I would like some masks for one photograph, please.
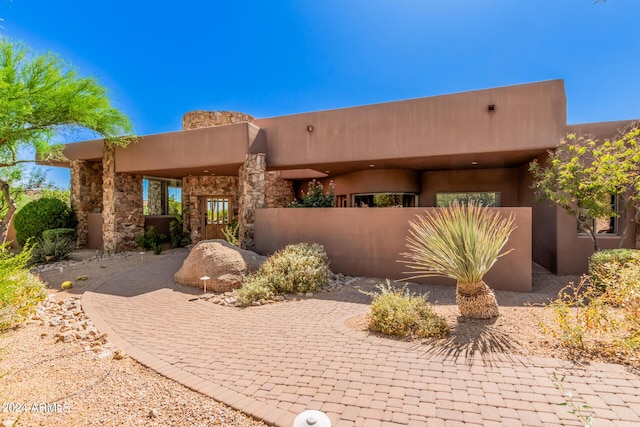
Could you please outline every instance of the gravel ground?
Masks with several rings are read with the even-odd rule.
[[[17,426],[263,426],[266,425],[162,376],[136,362],[112,346],[105,337],[93,332],[93,325],[79,309],[78,294],[93,289],[108,277],[122,270],[137,265],[154,255],[135,255],[100,261],[93,260],[61,265],[40,273],[41,278],[57,289],[64,280],[74,280],[75,287],[68,291],[50,290],[50,297],[33,321],[0,335],[0,424],[10,425],[17,420]],[[75,282],[75,277],[86,274],[88,280]]]

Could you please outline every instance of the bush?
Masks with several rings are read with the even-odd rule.
[[[56,238],[60,238],[64,237],[70,240],[77,240],[77,233],[75,229],[69,228],[58,228],[54,229],[45,230],[42,234],[43,239],[55,240]]]
[[[239,301],[245,305],[257,300],[270,298],[280,293],[303,292],[311,292],[328,284],[328,258],[322,245],[317,244],[299,243],[300,244],[289,245],[282,250],[275,253],[264,262],[258,271],[245,278],[242,288],[237,291]]]
[[[291,204],[291,207],[301,208],[310,207],[332,207],[334,199],[334,187],[333,182],[331,182],[329,192],[325,195],[323,185],[315,179],[308,183],[308,190],[305,195],[304,193],[301,201],[294,200]]]
[[[318,288],[328,284],[328,259],[323,246],[318,244],[298,243],[300,244],[289,245],[269,257],[262,265],[257,274],[267,277],[275,293],[307,292],[314,291]]]
[[[434,338],[441,338],[449,334],[449,326],[445,318],[433,312],[427,299],[427,295],[417,295],[409,291],[406,285],[401,288],[395,288],[391,285],[391,281],[387,279],[387,283],[376,286],[381,292],[362,292],[371,297],[371,310],[367,317],[369,321],[369,330],[387,335],[392,335],[400,337],[412,336]]]
[[[640,263],[640,250],[634,249],[612,249],[608,250],[603,250],[595,252],[589,259],[588,266],[589,276],[591,283],[597,287],[604,292],[607,273],[610,269],[607,265],[611,264],[618,268],[622,267],[630,262]]]
[[[134,238],[136,244],[145,250],[152,250],[156,254],[160,254],[163,250],[161,245],[161,241],[167,237],[163,234],[158,234],[153,226],[149,226],[144,233],[139,235]]]
[[[235,246],[239,246],[239,226],[238,221],[234,219],[221,230],[227,242]]]
[[[184,220],[181,214],[174,214],[176,219],[170,222],[169,226],[170,238],[171,246],[175,248],[181,247],[185,247],[191,243],[191,239],[188,232],[184,231]]]
[[[31,257],[31,250],[27,246],[20,254],[14,255],[8,250],[8,245],[0,245],[0,330],[6,329],[25,320],[46,297],[45,286],[37,277],[29,273],[25,268],[28,261]]]
[[[65,203],[58,199],[50,198],[41,198],[27,204],[16,213],[14,223],[18,243],[22,246],[31,238],[38,239],[42,238],[42,234],[45,230],[61,228],[75,228],[77,223],[74,212]]]
[[[241,288],[236,291],[237,300],[243,305],[249,305],[253,302],[263,299],[272,299],[275,295],[274,291],[269,282],[268,277],[255,274],[246,277]]]
[[[33,247],[31,260],[29,261],[29,265],[41,263],[46,263],[59,261],[68,258],[71,253],[76,249],[76,243],[75,230],[73,230],[73,236],[68,233],[43,233],[43,237],[46,234],[46,236],[38,240],[36,244]],[[59,230],[68,230],[66,229],[56,229]]]
[[[381,292],[363,292],[372,297],[371,309],[368,315],[369,327],[371,331],[389,335],[405,337],[409,336],[439,338],[446,336],[450,330],[445,318],[434,313],[427,299],[427,295],[417,295],[409,291],[406,286],[402,288],[394,288],[389,280],[377,287]]]
[[[584,351],[606,352],[611,351],[631,355],[636,358],[640,356],[640,263],[628,263],[621,267],[614,263],[604,265],[604,271],[601,277],[603,292],[599,287],[590,286],[588,279],[585,275],[577,285],[571,284],[560,291],[557,298],[547,306],[554,312],[554,322],[550,325],[542,324],[544,330],[560,340],[561,344],[571,351],[579,350]]]

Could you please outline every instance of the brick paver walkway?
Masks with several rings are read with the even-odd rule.
[[[565,399],[554,386],[552,374],[565,375],[564,386],[573,392],[577,403],[591,405],[598,426],[617,425],[640,425],[640,379],[620,366],[596,363],[581,367],[557,359],[500,355],[493,357],[447,355],[405,342],[375,337],[346,328],[343,321],[367,310],[368,297],[350,289],[292,302],[240,309],[219,306],[192,297],[198,290],[174,285],[172,277],[188,252],[180,250],[148,259],[137,268],[120,273],[93,292],[84,294],[83,307],[99,329],[109,334],[109,339],[135,359],[170,378],[270,424],[290,427],[296,414],[306,409],[318,409],[328,413],[334,427],[351,426],[504,426],[581,425],[566,406],[557,405]],[[524,300],[544,301],[555,285],[551,279],[545,286],[537,284],[533,294],[497,292],[501,305],[522,304]],[[432,299],[447,303],[454,298],[453,288],[428,286]]]

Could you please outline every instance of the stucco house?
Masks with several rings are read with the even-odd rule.
[[[79,244],[111,252],[133,248],[133,237],[142,232],[146,224],[166,231],[172,204],[181,202],[186,225],[194,241],[221,237],[221,227],[236,218],[240,224],[240,245],[267,254],[293,241],[318,241],[326,246],[334,270],[346,273],[398,278],[402,276],[403,265],[396,262],[404,248],[408,220],[455,197],[482,198],[498,209],[515,212],[518,228],[508,243],[517,249],[499,262],[486,279],[495,288],[531,290],[531,261],[559,274],[584,273],[592,247],[588,237],[577,232],[575,220],[553,204],[535,202],[528,165],[531,160],[544,157],[567,132],[588,133],[602,138],[611,136],[630,121],[567,125],[566,120],[566,98],[562,79],[543,82],[349,108],[259,119],[243,113],[198,111],[184,114],[182,131],[143,136],[127,148],[113,148],[98,140],[69,144],[64,151],[71,171],[72,205],[78,216]],[[334,187],[336,207],[319,209],[285,209],[312,178]],[[621,237],[615,220],[600,236],[602,248],[617,247]],[[635,247],[637,238],[631,232],[624,246]]]

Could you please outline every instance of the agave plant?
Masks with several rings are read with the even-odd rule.
[[[501,252],[515,226],[513,213],[507,218],[503,217],[496,211],[490,211],[480,203],[470,202],[467,207],[454,201],[450,206],[429,212],[424,216],[418,215],[416,221],[409,221],[410,227],[407,246],[409,252],[400,254],[409,260],[402,260],[412,271],[407,273],[414,275],[408,279],[423,277],[440,276],[448,277],[456,280],[456,300],[461,316],[486,319],[498,316],[498,306],[493,292],[483,280],[484,275],[489,271],[498,259],[511,251]]]

